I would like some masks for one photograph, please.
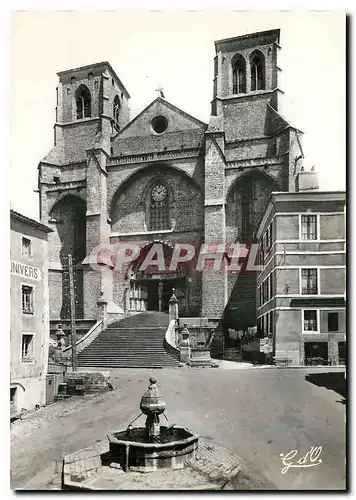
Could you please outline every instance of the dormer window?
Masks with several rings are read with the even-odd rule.
[[[115,124],[118,126],[119,122],[120,109],[121,107],[119,97],[116,95],[114,99],[113,106],[113,116]]]
[[[246,63],[244,57],[239,54],[233,58],[232,63],[233,87],[233,94],[238,94],[246,92]]]
[[[251,71],[251,91],[264,90],[265,88],[265,60],[263,55],[258,49],[252,53],[250,57]]]
[[[91,95],[89,89],[85,85],[81,85],[76,92],[76,115],[77,119],[81,119],[91,117]]]

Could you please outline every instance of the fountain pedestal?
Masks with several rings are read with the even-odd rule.
[[[163,413],[166,408],[166,404],[163,397],[160,393],[157,385],[157,381],[155,377],[150,377],[149,381],[150,384],[147,390],[144,394],[141,399],[140,408],[142,412],[147,415],[146,422],[146,429],[148,437],[160,436],[160,422],[159,415]]]

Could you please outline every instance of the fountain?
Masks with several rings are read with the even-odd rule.
[[[129,423],[126,429],[112,432],[107,435],[108,439],[90,448],[84,449],[63,458],[62,489],[69,490],[176,490],[203,490],[236,489],[230,485],[240,470],[240,459],[223,447],[201,438],[184,427],[179,427],[174,423],[168,424],[168,418],[165,413],[166,403],[158,387],[156,377],[150,377],[148,388],[141,398],[140,407],[141,413]],[[143,415],[146,416],[145,427],[133,427],[133,423]],[[166,419],[168,425],[160,425],[160,415]]]
[[[106,460],[119,463],[123,470],[146,472],[162,468],[183,467],[186,460],[194,456],[198,446],[198,436],[193,434],[187,429],[178,427],[174,424],[165,427],[160,425],[159,415],[164,414],[166,404],[157,386],[156,377],[149,378],[150,385],[142,397],[140,407],[142,414],[147,415],[145,427],[132,428],[132,424],[138,417],[123,431],[108,434],[109,446],[109,454]]]

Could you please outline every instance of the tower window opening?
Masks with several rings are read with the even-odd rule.
[[[81,119],[91,117],[91,97],[90,92],[87,87],[83,85],[79,87],[76,93],[76,109],[77,119]]]
[[[251,91],[264,90],[265,88],[265,65],[264,58],[263,54],[259,51],[255,51],[251,56],[250,60],[251,62]]]
[[[119,97],[116,95],[114,99],[113,106],[113,116],[115,124],[118,125],[119,121],[120,109],[121,107]]]
[[[233,85],[233,94],[238,94],[246,92],[246,66],[245,59],[240,55],[239,55],[233,59],[232,63]]]

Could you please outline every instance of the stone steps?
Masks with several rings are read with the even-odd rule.
[[[136,368],[140,367],[151,368],[170,367],[178,365],[178,361],[167,352],[164,347],[164,336],[169,323],[167,314],[161,313],[144,313],[123,319],[119,323],[112,325],[106,330],[100,333],[93,342],[78,354],[78,367],[125,368],[131,367]]]

